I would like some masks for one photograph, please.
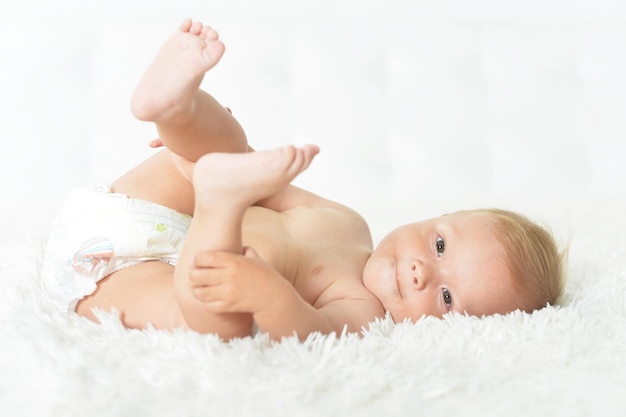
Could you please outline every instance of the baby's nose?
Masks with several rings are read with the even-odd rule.
[[[427,282],[428,278],[428,270],[426,266],[422,261],[418,260],[414,260],[411,264],[411,275],[413,287],[417,290],[422,290],[425,286]]]

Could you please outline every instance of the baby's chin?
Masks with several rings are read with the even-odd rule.
[[[414,323],[416,320],[412,318],[408,315],[403,312],[395,312],[386,309],[394,323],[403,323],[408,321],[409,322]]]
[[[413,322],[416,320],[412,320],[410,316],[405,309],[401,306],[394,303],[383,303],[383,307],[385,312],[389,314],[394,323],[401,323],[408,319]]]

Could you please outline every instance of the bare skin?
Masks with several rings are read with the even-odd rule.
[[[206,72],[219,62],[225,49],[217,34],[212,28],[187,18],[164,44],[138,84],[131,100],[131,109],[136,118],[141,120],[154,122],[158,132],[165,145],[175,154],[189,161],[195,161],[208,152],[247,152],[248,148],[245,134],[236,119],[211,96],[199,88]],[[187,167],[187,174],[193,168]],[[199,137],[203,133],[207,136]]]
[[[166,206],[194,217],[176,267],[160,262],[145,262],[116,272],[99,282],[96,292],[80,301],[76,312],[96,321],[92,308],[119,311],[126,327],[143,328],[150,324],[163,329],[186,328],[206,333],[216,333],[225,339],[250,335],[254,324],[275,339],[296,334],[303,339],[313,332],[357,332],[388,311],[395,321],[416,320],[425,315],[440,316],[452,311],[477,315],[509,312],[519,307],[520,303],[492,215],[485,213],[458,213],[403,226],[389,233],[374,251],[367,223],[354,210],[288,184],[309,165],[319,150],[315,146],[287,147],[272,151],[253,153],[243,130],[229,110],[199,88],[205,74],[219,61],[225,49],[215,30],[187,19],[164,45],[135,90],[131,108],[137,118],[153,122],[162,139],[151,145],[168,147],[131,170],[112,184],[113,191]]]
[[[245,134],[231,114],[209,95],[198,88],[206,72],[219,61],[224,49],[215,31],[205,26],[186,20],[165,44],[139,84],[132,99],[132,111],[138,118],[154,122],[166,148],[137,166],[112,184],[113,191],[160,204],[194,216],[176,268],[161,262],[145,262],[114,273],[100,282],[97,291],[79,302],[76,312],[95,320],[92,308],[119,310],[125,326],[142,328],[151,323],[159,329],[188,328],[201,332],[217,333],[225,339],[250,335],[253,320],[261,330],[274,338],[296,334],[303,338],[314,331],[359,331],[375,318],[385,315],[382,305],[362,284],[362,272],[372,251],[371,237],[366,222],[351,209],[290,185],[290,181],[310,164],[318,150],[315,146],[287,147],[272,151],[250,153]]]

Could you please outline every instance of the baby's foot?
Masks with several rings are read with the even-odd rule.
[[[253,152],[236,154],[216,153],[207,154],[197,161],[194,171],[193,180],[197,208],[225,207],[231,209],[236,207],[247,208],[255,203],[280,191],[290,183],[296,176],[307,168],[314,157],[319,151],[318,147],[313,145],[307,145],[301,148],[289,146],[270,151]]]
[[[184,115],[191,110],[194,97],[198,90],[205,73],[215,65],[222,57],[224,50],[224,44],[219,40],[217,32],[208,26],[187,19],[183,21],[178,29],[163,45],[136,88],[131,101],[131,108],[133,113],[138,119],[148,121],[161,121],[169,117],[175,117]]]

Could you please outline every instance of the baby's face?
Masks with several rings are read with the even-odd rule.
[[[466,212],[452,214],[403,226],[393,231],[382,240],[366,264],[363,280],[365,285],[380,301],[396,322],[400,322],[407,318],[415,321],[424,315],[440,317],[447,312],[454,311],[478,316],[499,313],[503,314],[515,309],[516,294],[513,289],[512,278],[506,263],[505,251],[497,237],[497,231],[490,219],[490,214],[481,212]]]

